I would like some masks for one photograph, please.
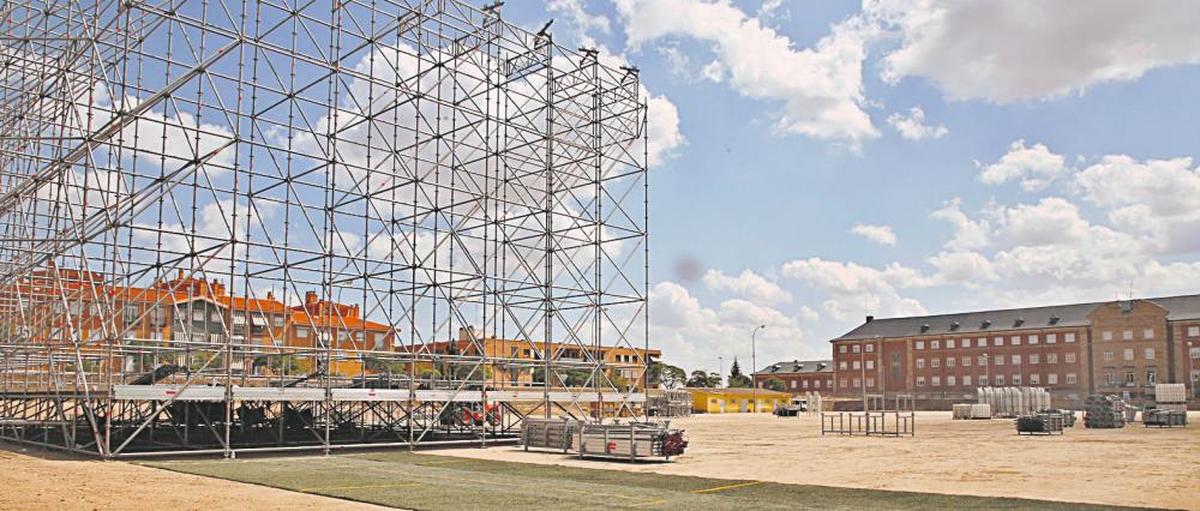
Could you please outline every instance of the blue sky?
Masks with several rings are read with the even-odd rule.
[[[638,66],[651,95],[670,102],[678,119],[652,106],[651,121],[665,141],[652,171],[652,343],[662,346],[667,361],[691,368],[717,369],[717,357],[749,359],[749,334],[755,324],[769,324],[759,343],[759,366],[781,359],[828,356],[827,340],[859,324],[865,314],[888,316],[1112,298],[1118,293],[1146,296],[1197,292],[1200,288],[1200,192],[1196,119],[1200,119],[1200,39],[1194,35],[1200,12],[1187,2],[1088,2],[1087,10],[1071,3],[886,0],[864,2],[681,0],[551,0],[506,4],[506,18],[533,27],[553,17],[555,38],[604,49]]]

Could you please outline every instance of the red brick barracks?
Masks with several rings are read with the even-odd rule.
[[[1197,398],[1200,387],[1200,295],[1180,296],[903,318],[874,319],[868,315],[864,324],[832,341],[835,397],[857,399],[864,394],[914,393],[918,408],[947,410],[952,403],[974,400],[976,386],[1035,386],[1049,389],[1055,406],[1078,408],[1089,393],[1126,394],[1135,404],[1153,399],[1154,383],[1186,383],[1192,400]]]

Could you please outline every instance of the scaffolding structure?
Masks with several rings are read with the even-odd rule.
[[[165,454],[285,450],[503,442],[513,439],[523,416],[641,414],[650,351],[647,338],[648,208],[646,104],[637,69],[614,64],[596,51],[556,45],[548,26],[531,32],[502,20],[500,3],[478,8],[456,0],[134,0],[115,2],[5,0],[0,3],[0,430],[3,438],[112,458]]]

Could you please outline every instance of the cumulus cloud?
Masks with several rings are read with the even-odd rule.
[[[1026,147],[1024,140],[1017,140],[1011,144],[1008,151],[996,163],[985,165],[976,162],[976,166],[980,169],[979,180],[985,184],[996,185],[1011,181],[1019,181],[1022,189],[1026,191],[1034,191],[1042,189],[1069,170],[1063,156],[1052,152],[1044,145],[1039,143]]]
[[[952,99],[982,99],[999,103],[1055,97],[1074,92],[1081,92],[1098,83],[1134,80],[1153,68],[1200,62],[1200,39],[1195,36],[1195,27],[1200,25],[1200,9],[1190,2],[1155,0],[1139,2],[1108,0],[1085,2],[910,0],[872,0],[864,3],[864,15],[876,21],[896,38],[898,47],[883,57],[883,78],[894,83],[906,77],[923,77],[933,82]]]
[[[608,18],[602,15],[590,13],[585,9],[584,0],[548,0],[547,5],[547,10],[552,13],[564,16],[574,24],[577,29],[585,34],[593,30],[607,34],[610,30],[610,22]]]
[[[793,299],[791,294],[784,290],[777,284],[748,269],[736,276],[729,276],[718,270],[709,270],[704,276],[702,280],[706,287],[711,290],[729,293],[741,298],[749,300],[755,303],[770,304],[790,303]]]
[[[957,197],[947,202],[942,208],[932,212],[931,217],[950,223],[954,229],[954,237],[945,244],[945,248],[958,251],[982,248],[989,243],[991,228],[987,218],[973,219],[962,211],[962,199]]]
[[[729,86],[745,97],[780,103],[782,108],[774,120],[777,132],[857,143],[879,135],[862,106],[864,102],[861,67],[868,36],[857,17],[833,26],[830,34],[819,40],[813,48],[798,49],[792,41],[726,0],[707,2],[699,0],[615,0],[617,10],[624,20],[628,46],[635,48],[644,43],[666,38],[691,38],[711,45]]]
[[[929,138],[936,139],[943,137],[948,133],[948,129],[943,125],[930,126],[925,124],[925,113],[921,107],[913,107],[905,114],[897,112],[888,116],[887,121],[903,138],[911,140],[920,140]]]
[[[891,226],[885,225],[878,225],[864,224],[858,223],[849,232],[863,237],[875,243],[885,246],[895,246],[897,243],[897,238]]]
[[[1166,253],[1186,253],[1200,251],[1200,199],[1200,166],[1195,166],[1191,158],[1139,161],[1127,155],[1109,155],[1075,175],[1075,185],[1086,201],[1107,209],[1110,222],[1120,229],[1143,236],[1155,251]]]
[[[901,316],[925,313],[925,309],[917,299],[900,295],[899,289],[923,287],[930,283],[928,279],[913,269],[894,263],[881,270],[851,262],[830,261],[814,257],[806,259],[790,261],[782,265],[781,272],[784,276],[803,282],[828,296],[822,304],[823,309],[834,318],[841,321],[860,319],[867,314],[875,314],[887,316]]]

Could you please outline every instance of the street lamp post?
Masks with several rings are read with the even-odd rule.
[[[718,375],[719,377],[718,386],[723,387],[724,377],[724,373],[723,356],[718,356],[719,362],[719,371]]]
[[[767,328],[765,324],[761,324],[755,328],[752,333],[752,366],[751,370],[752,396],[752,403],[754,407],[754,411],[758,413],[757,392],[757,388],[758,384],[755,380],[754,375],[757,370],[756,357],[756,335],[759,330]]]

